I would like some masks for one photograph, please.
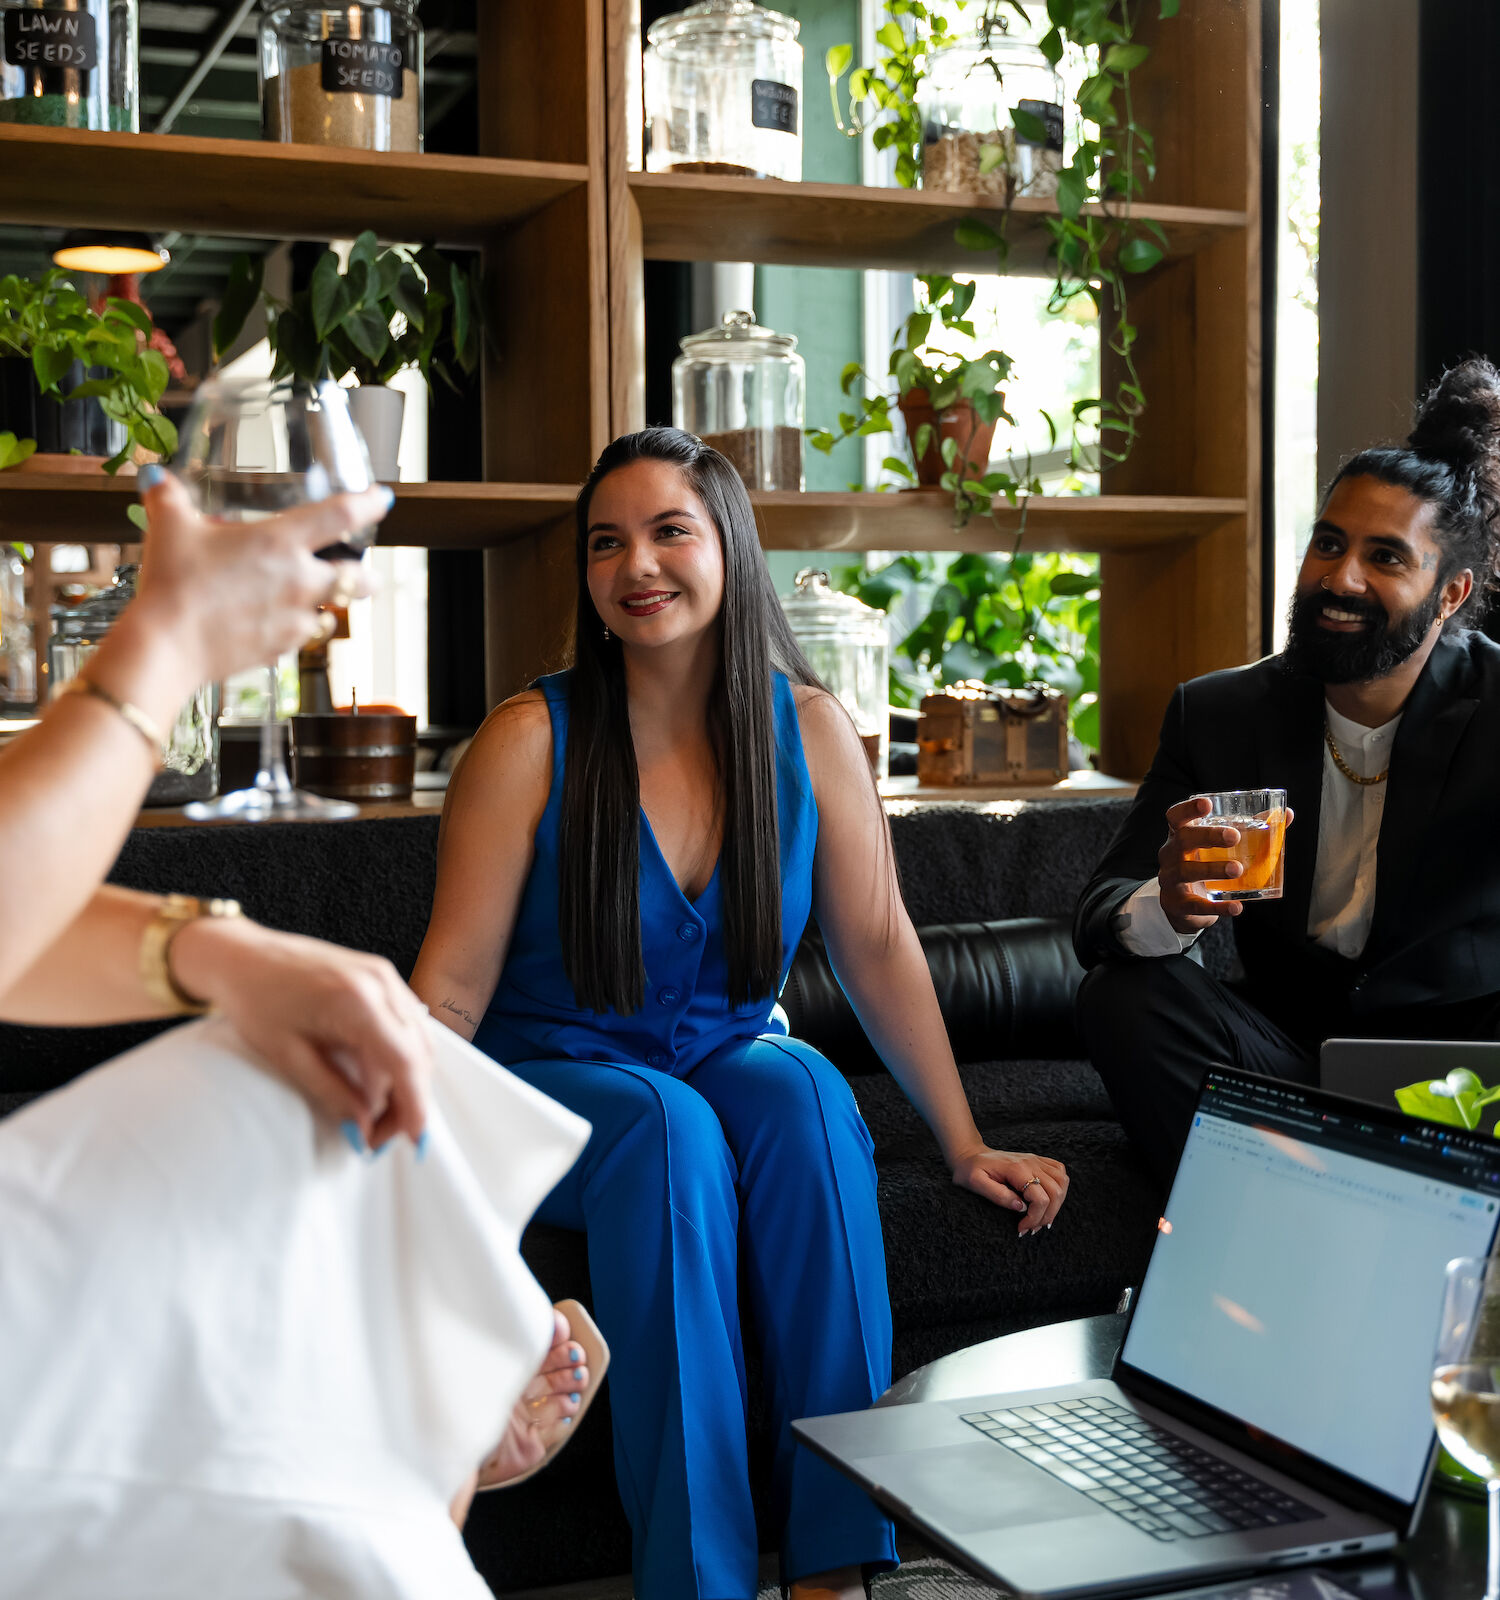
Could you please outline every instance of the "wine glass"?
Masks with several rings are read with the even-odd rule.
[[[1439,1439],[1451,1456],[1486,1481],[1489,1516],[1486,1600],[1500,1600],[1500,1260],[1460,1258],[1448,1263],[1431,1388],[1432,1405]]]
[[[254,521],[342,492],[363,490],[374,482],[364,441],[351,417],[343,389],[331,381],[213,379],[200,386],[181,436],[182,444],[174,468],[205,515],[221,520]],[[268,703],[262,721],[258,770],[252,786],[184,808],[192,820],[340,819],[357,815],[357,805],[317,797],[291,786],[283,756],[277,662],[268,666]],[[359,559],[375,534],[373,525],[316,554],[330,560]]]

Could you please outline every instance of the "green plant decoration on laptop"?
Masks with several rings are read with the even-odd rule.
[[[1400,1110],[1407,1115],[1472,1131],[1478,1128],[1484,1107],[1500,1101],[1500,1087],[1486,1088],[1476,1074],[1465,1068],[1455,1068],[1442,1080],[1422,1081],[1396,1090],[1395,1097]]]
[[[1487,1106],[1500,1101],[1500,1087],[1486,1088],[1476,1074],[1465,1068],[1455,1068],[1443,1079],[1417,1082],[1395,1091],[1396,1104],[1403,1113],[1429,1121],[1473,1131],[1478,1129],[1483,1111]],[[1438,1473],[1451,1484],[1483,1498],[1485,1491],[1484,1480],[1460,1464],[1444,1449],[1439,1452]]]

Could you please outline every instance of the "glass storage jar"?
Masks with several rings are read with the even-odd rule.
[[[144,802],[147,806],[176,805],[212,797],[217,793],[219,754],[217,685],[205,684],[182,708],[169,734],[160,768],[153,778]],[[135,593],[136,565],[118,566],[113,585],[69,608],[54,608],[54,633],[49,645],[50,695],[54,699],[94,653]]]
[[[805,392],[805,363],[796,353],[796,340],[756,325],[749,311],[730,311],[718,327],[684,338],[672,371],[674,425],[696,435],[729,458],[750,490],[800,490],[803,486],[803,431]]]
[[[1063,91],[1060,77],[1037,45],[1009,37],[998,23],[961,38],[938,54],[917,93],[924,134],[921,181],[923,189],[992,195],[999,205],[1017,197],[1047,198],[1055,195],[1063,160]]]
[[[699,4],[661,19],[648,28],[645,57],[646,161],[648,171],[801,180],[803,166],[799,108],[803,60],[798,21],[747,0],[704,0]]]
[[[267,0],[260,30],[260,76],[263,137],[271,141],[334,146],[374,151],[417,152],[422,149],[424,121],[424,30],[416,15],[418,0],[361,0],[348,4],[317,3],[313,0]]]
[[[137,0],[0,0],[0,122],[109,131],[139,131]]]
[[[889,742],[888,628],[885,614],[831,588],[828,572],[807,567],[796,574],[794,593],[780,599],[789,624],[812,668],[850,714],[877,780],[888,776]]]
[[[21,554],[8,543],[0,543],[0,707],[15,712],[33,709],[37,696],[35,641],[25,590],[26,567]]]

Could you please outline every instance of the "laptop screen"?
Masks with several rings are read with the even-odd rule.
[[[1405,1503],[1419,1494],[1433,1433],[1429,1388],[1445,1267],[1452,1257],[1489,1255],[1500,1216],[1500,1145],[1485,1136],[1449,1130],[1277,1080],[1212,1070],[1207,1077],[1122,1352],[1122,1363]]]

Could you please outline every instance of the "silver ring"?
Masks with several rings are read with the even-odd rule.
[[[1041,1185],[1041,1180],[1034,1176],[1022,1185],[1018,1193],[1024,1194],[1025,1189],[1029,1187],[1033,1184]]]

